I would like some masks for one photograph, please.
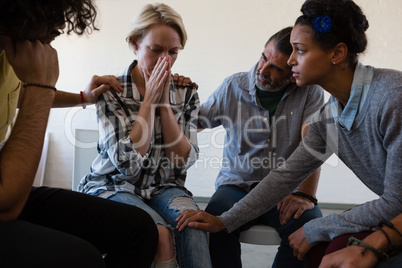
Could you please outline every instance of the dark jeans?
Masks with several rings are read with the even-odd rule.
[[[128,205],[68,190],[42,187],[33,188],[25,207],[18,220],[10,222],[0,222],[0,267],[106,267],[133,267],[149,267],[154,257],[158,240],[158,235],[156,227],[150,216],[141,209]]]
[[[272,267],[284,268],[282,267],[304,267],[305,263],[298,260],[293,255],[293,251],[289,246],[288,236],[301,227],[310,220],[315,218],[322,217],[321,211],[317,205],[314,209],[305,211],[301,217],[296,220],[293,218],[286,224],[282,226],[279,221],[279,212],[276,207],[273,208],[258,218],[249,222],[231,233],[223,231],[210,234],[210,251],[213,267],[220,268],[231,268],[242,267],[241,260],[241,246],[238,240],[241,231],[249,229],[252,225],[259,224],[265,224],[274,227],[277,231],[282,239],[281,245],[279,247]],[[237,202],[243,198],[248,193],[238,187],[230,185],[223,185],[215,192],[205,210],[212,215],[219,215],[228,210]]]

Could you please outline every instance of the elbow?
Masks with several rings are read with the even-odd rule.
[[[0,222],[14,221],[18,219],[22,211],[22,207],[21,209],[15,208],[8,210],[1,210],[0,213]]]
[[[26,202],[26,198],[20,198],[13,200],[15,201],[5,198],[0,198],[0,222],[13,221],[18,219],[24,208]]]

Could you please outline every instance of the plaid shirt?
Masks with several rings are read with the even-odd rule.
[[[184,187],[187,169],[198,159],[197,132],[197,119],[200,103],[196,89],[192,87],[176,87],[171,79],[170,84],[170,104],[179,126],[191,144],[191,150],[183,166],[174,165],[165,154],[159,110],[156,110],[154,127],[148,152],[143,157],[138,153],[129,136],[138,115],[143,98],[140,94],[130,74],[130,70],[136,66],[137,62],[135,61],[118,77],[123,86],[124,90],[121,94],[111,90],[101,95],[96,105],[99,127],[98,155],[91,167],[91,173],[82,179],[78,191],[106,197],[118,192],[124,192],[133,193],[146,199],[150,199],[152,195],[156,194],[167,187],[177,186]]]

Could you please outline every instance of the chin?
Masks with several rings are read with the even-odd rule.
[[[295,83],[300,87],[302,87],[308,85],[303,81],[304,80],[296,79]]]

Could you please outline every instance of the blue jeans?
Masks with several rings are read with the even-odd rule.
[[[175,240],[176,254],[176,259],[180,267],[198,268],[205,268],[212,267],[209,252],[206,232],[189,228],[179,233],[175,227],[177,223],[175,219],[179,216],[180,212],[186,209],[199,209],[196,203],[187,193],[184,189],[177,187],[173,187],[162,190],[164,191],[154,196],[149,200],[144,200],[135,195],[128,193],[116,193],[108,199],[140,207],[150,214],[156,224],[159,224],[168,227],[172,232]]]
[[[241,246],[239,240],[240,232],[246,230],[256,224],[265,224],[274,227],[277,231],[282,239],[272,267],[279,267],[277,268],[290,267],[295,268],[300,267],[304,267],[305,263],[293,256],[293,250],[289,245],[288,236],[301,227],[310,220],[315,218],[322,217],[322,213],[317,205],[315,208],[304,212],[300,218],[296,220],[292,217],[286,225],[281,225],[279,221],[279,212],[276,206],[258,218],[247,223],[238,229],[230,233],[223,231],[216,233],[211,233],[209,242],[211,258],[213,267],[220,268],[231,268],[242,267],[241,260]],[[237,186],[229,185],[223,185],[218,188],[211,198],[209,203],[206,208],[205,211],[213,215],[219,215],[228,210],[237,202],[245,196],[247,192]]]

